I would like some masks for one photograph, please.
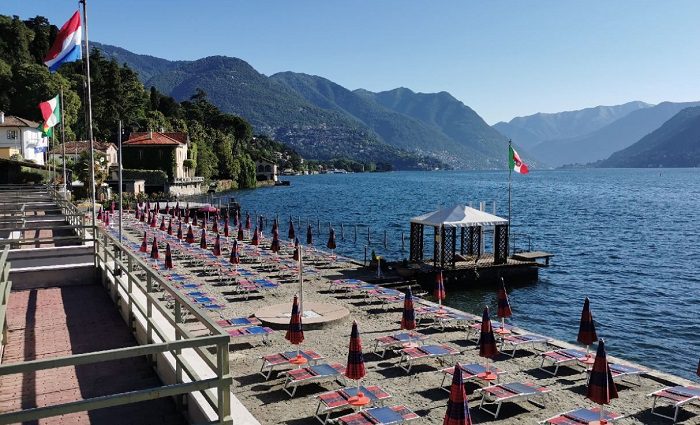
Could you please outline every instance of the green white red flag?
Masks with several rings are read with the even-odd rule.
[[[520,158],[517,152],[513,149],[511,145],[509,145],[509,168],[513,171],[522,174],[527,174],[529,171],[528,167]]]
[[[49,135],[52,128],[60,122],[61,114],[61,110],[60,106],[59,95],[45,102],[41,102],[39,105],[42,115],[44,121],[41,127],[42,132],[46,135]]]

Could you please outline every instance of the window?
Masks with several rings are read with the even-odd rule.
[[[9,140],[13,140],[17,139],[17,131],[15,130],[7,130],[7,139]]]

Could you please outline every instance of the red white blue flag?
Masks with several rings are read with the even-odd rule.
[[[76,11],[70,19],[60,29],[52,46],[44,59],[44,64],[49,68],[50,72],[55,72],[64,63],[77,61],[82,58],[81,44],[82,40],[81,21],[79,11]]]

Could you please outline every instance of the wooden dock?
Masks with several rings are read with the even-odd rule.
[[[548,267],[550,262],[550,258],[554,257],[554,254],[549,253],[541,251],[533,251],[529,252],[521,252],[513,254],[511,258],[516,260],[523,261],[530,261],[535,262],[541,267]],[[544,260],[544,263],[540,263],[539,260]]]

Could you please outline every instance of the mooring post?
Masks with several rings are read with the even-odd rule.
[[[342,222],[341,223],[340,227],[341,233],[341,240],[344,240],[344,226]]]
[[[384,233],[384,247],[386,250],[387,246],[387,231],[385,228]]]
[[[403,230],[401,233],[401,249],[403,253],[405,250],[405,235]]]
[[[367,266],[367,253],[368,247],[369,246],[365,245],[364,250],[364,258],[363,265],[366,266]]]

